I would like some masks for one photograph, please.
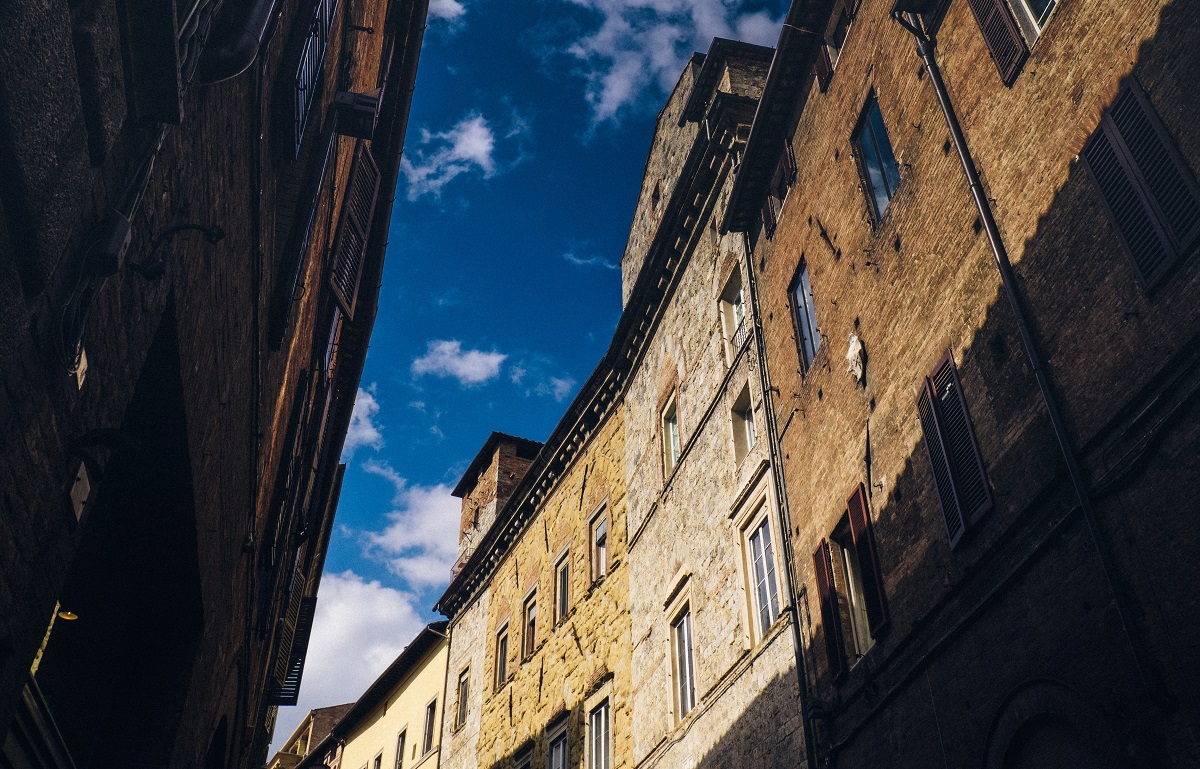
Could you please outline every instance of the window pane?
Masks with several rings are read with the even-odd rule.
[[[690,610],[682,614],[673,626],[673,631],[675,643],[676,671],[676,682],[679,717],[683,717],[693,709],[695,704],[693,658],[692,653]]]
[[[403,732],[398,736],[395,765],[395,769],[403,769],[404,763],[404,755],[406,739],[406,732]]]
[[[899,183],[900,178],[897,164],[883,118],[877,102],[873,100],[869,112],[869,120],[871,128],[872,138],[876,145],[881,166],[884,173],[885,186],[887,198],[890,199]]]
[[[1044,24],[1055,5],[1055,0],[1021,0],[1027,7],[1034,21],[1040,29]]]

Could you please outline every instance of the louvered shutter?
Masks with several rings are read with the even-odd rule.
[[[846,673],[847,665],[844,648],[844,642],[830,551],[827,541],[823,539],[813,554],[816,582],[824,631],[826,652],[832,679],[837,680]]]
[[[847,502],[848,517],[854,546],[862,578],[862,588],[870,632],[876,638],[889,621],[889,617],[883,579],[872,528],[864,485],[860,484]]]
[[[1006,0],[967,0],[983,35],[986,44],[1000,74],[1001,79],[1006,86],[1012,84],[1029,54],[1029,50],[1008,5]]]
[[[764,232],[767,238],[771,238],[776,230],[777,222],[776,213],[771,199],[771,195],[767,194],[764,199],[761,211],[761,218],[764,228]]]
[[[1144,287],[1149,290],[1156,286],[1179,259],[1191,253],[1200,238],[1200,194],[1193,176],[1177,151],[1142,90],[1132,79],[1104,114],[1096,132],[1085,145],[1081,155],[1104,200],[1106,210]]]
[[[366,244],[373,216],[379,183],[379,171],[365,143],[360,140],[356,145],[338,231],[334,244],[330,280],[333,291],[347,319],[353,320],[355,306],[364,263]]]
[[[315,613],[316,597],[301,599],[285,675],[277,693],[275,705],[293,705],[297,703]]]
[[[274,675],[277,697],[281,690],[287,675],[300,618],[306,583],[306,576],[303,569],[305,558],[306,546],[302,545],[297,552],[286,607],[283,615],[280,619],[280,628],[277,635],[276,656]],[[281,704],[277,701],[273,704]]]
[[[918,409],[951,547],[956,546],[968,526],[993,506],[992,497],[951,354],[948,350],[932,376],[927,377],[918,400]]]

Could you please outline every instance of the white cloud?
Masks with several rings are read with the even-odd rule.
[[[440,195],[443,188],[456,177],[474,169],[479,171],[485,179],[496,173],[496,165],[493,155],[495,148],[495,135],[487,120],[480,113],[470,113],[447,131],[435,133],[423,129],[419,142],[420,148],[415,153],[415,161],[407,155],[401,159],[401,167],[408,184],[407,200],[414,201],[426,194]]]
[[[579,267],[592,266],[597,266],[612,270],[616,270],[620,269],[620,264],[610,261],[599,256],[587,257],[582,257],[577,255],[573,252],[568,251],[562,254],[562,258],[571,264]]]
[[[457,0],[430,0],[428,8],[428,16],[431,18],[440,19],[451,22],[457,22],[463,17],[466,11],[465,6]]]
[[[310,709],[355,701],[426,624],[417,607],[419,599],[416,595],[385,586],[376,580],[367,581],[351,571],[324,575],[319,589],[316,613],[297,707],[280,708],[274,739],[275,747],[281,745]]]
[[[707,51],[713,37],[725,37],[772,46],[778,34],[779,22],[764,11],[743,12],[741,0],[567,0],[574,5],[595,12],[601,20],[599,27],[567,47],[567,53],[582,64],[587,83],[587,98],[592,110],[593,125],[617,120],[619,113],[656,88],[663,93],[670,91],[693,51]]]
[[[343,447],[342,454],[343,461],[349,459],[360,446],[368,446],[377,450],[383,447],[384,443],[380,429],[375,420],[380,409],[379,404],[374,395],[375,385],[371,384],[366,390],[358,388],[350,422]]]
[[[429,374],[444,378],[456,378],[463,387],[482,385],[499,375],[501,366],[508,356],[497,351],[464,350],[459,340],[435,340],[428,342],[426,354],[415,359],[411,365],[411,371],[414,378]]]
[[[458,526],[462,503],[451,495],[452,486],[445,484],[423,486],[409,483],[385,463],[370,462],[363,465],[366,471],[387,479],[394,487],[393,508],[387,515],[388,525],[381,531],[365,533],[364,541],[369,555],[385,562],[390,571],[416,589],[442,586],[449,582],[450,572],[458,553]]]
[[[574,379],[570,377],[550,377],[548,381],[539,383],[535,389],[536,394],[543,396],[552,396],[556,401],[560,402],[567,398],[574,390],[576,383]]]

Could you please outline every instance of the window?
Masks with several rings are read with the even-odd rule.
[[[926,378],[917,400],[918,412],[951,547],[955,547],[965,532],[978,518],[991,509],[993,501],[951,353],[947,351],[933,374]]]
[[[524,618],[523,633],[522,658],[529,658],[534,652],[536,644],[536,612],[537,608],[535,595],[531,595],[525,601],[523,614]]]
[[[871,93],[852,138],[863,182],[863,189],[867,196],[873,218],[877,222],[882,219],[900,181],[899,170],[876,97]]]
[[[1007,0],[967,0],[1003,83],[1008,86],[1013,83],[1029,54],[1028,46],[1015,20]],[[1046,3],[1042,0],[1031,0],[1028,6],[1024,6],[1024,0],[1012,0],[1018,5],[1025,8],[1047,5],[1052,7],[1045,10],[1047,15],[1052,8],[1053,3]]]
[[[365,142],[360,139],[356,144],[338,229],[333,244],[330,273],[330,287],[347,320],[353,320],[371,227],[381,175]]]
[[[532,748],[527,748],[515,758],[514,765],[516,769],[532,769],[533,763],[533,757]]]
[[[504,686],[508,678],[507,666],[508,656],[508,627],[506,623],[497,633],[495,648],[495,674],[494,687],[497,691]]]
[[[751,584],[752,606],[754,614],[758,639],[764,637],[778,617],[779,611],[778,590],[775,569],[774,549],[766,505],[763,505],[746,537],[747,555]]]
[[[1009,0],[1023,34],[1030,45],[1040,36],[1057,4],[1056,0]]]
[[[1085,145],[1081,155],[1103,198],[1106,211],[1144,287],[1149,291],[1158,285],[1176,263],[1191,254],[1200,240],[1200,191],[1190,170],[1179,154],[1145,94],[1134,79],[1130,79],[1109,108],[1103,113],[1099,127]]]
[[[694,673],[692,628],[690,606],[686,605],[671,625],[673,667],[675,686],[675,700],[677,717],[680,721],[696,706]]]
[[[299,155],[311,106],[320,87],[323,73],[323,61],[329,38],[337,0],[319,0],[316,5],[313,18],[308,28],[308,34],[302,45],[300,57],[295,75],[293,95],[293,123],[294,157]]]
[[[404,755],[406,744],[406,730],[398,734],[397,743],[395,765],[394,769],[403,769],[404,763]]]
[[[589,718],[589,750],[588,769],[611,769],[610,707],[607,699],[591,711]]]
[[[555,566],[555,623],[561,622],[565,619],[570,608],[569,599],[570,582],[569,551],[560,557]]]
[[[825,37],[825,43],[818,52],[814,68],[820,90],[823,92],[827,90],[847,35],[850,24],[853,18],[851,8],[847,6],[846,0],[836,0],[830,19],[830,26]]]
[[[733,433],[734,453],[735,461],[740,464],[754,445],[757,437],[755,423],[754,410],[750,397],[748,382],[743,388],[734,402],[731,411],[731,421]]]
[[[568,754],[566,723],[564,722],[551,735],[549,743],[548,756],[548,769],[566,769]]]
[[[664,472],[669,475],[677,463],[681,453],[681,446],[676,397],[672,395],[662,413],[662,435],[664,458]]]
[[[743,284],[740,269],[734,271],[722,292],[719,304],[724,335],[726,342],[726,358],[730,364],[749,337]]]
[[[822,540],[814,554],[817,587],[825,635],[826,652],[832,676],[838,679],[874,645],[874,641],[890,621],[864,487],[861,483],[847,502],[847,511],[828,541]]]
[[[460,674],[458,681],[457,695],[458,697],[455,725],[458,729],[465,725],[467,717],[468,708],[469,686],[469,668],[463,670]]]
[[[605,576],[608,570],[608,521],[603,510],[594,517],[592,524],[592,553],[593,579],[598,579]]]
[[[434,748],[436,707],[437,703],[436,698],[426,706],[422,750],[422,755],[427,754]]]
[[[382,769],[382,751],[374,757],[372,765],[372,769]]]
[[[817,322],[811,285],[806,261],[802,258],[789,290],[794,323],[796,327],[798,347],[801,363],[801,371],[808,371],[821,344],[821,338]]]

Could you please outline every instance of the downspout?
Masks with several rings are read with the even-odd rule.
[[[766,422],[766,433],[776,499],[777,499],[778,524],[785,565],[784,569],[799,687],[800,710],[804,739],[806,760],[809,769],[817,769],[814,726],[812,722],[808,676],[795,581],[795,567],[791,536],[790,509],[786,492],[774,403],[763,343],[763,334],[759,309],[756,276],[748,232],[743,232],[743,242],[746,259],[750,303],[753,322],[755,351]]]
[[[1115,562],[1100,529],[1098,519],[1081,465],[1070,439],[1061,410],[1053,391],[1045,362],[1033,336],[1023,301],[1018,291],[1016,277],[964,135],[951,102],[935,56],[936,41],[926,31],[916,14],[893,9],[892,17],[915,37],[917,49],[944,116],[997,265],[1005,294],[1011,307],[1028,361],[1032,369],[1090,536],[1114,602],[1142,684],[1153,702],[1167,711],[1173,708],[1174,700],[1155,669],[1148,651],[1133,631],[1133,610],[1128,598],[1118,584]]]

